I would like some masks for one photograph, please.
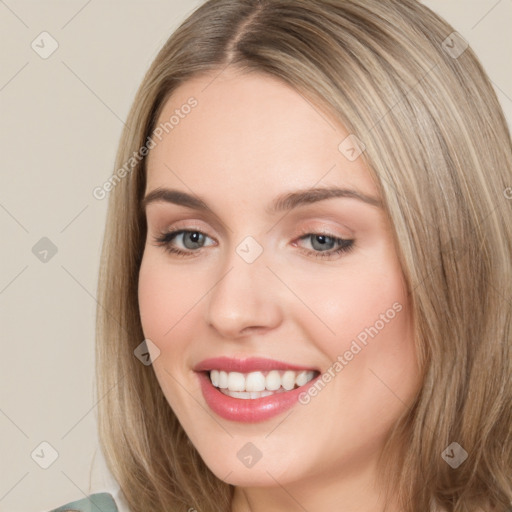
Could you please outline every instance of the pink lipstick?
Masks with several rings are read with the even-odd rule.
[[[206,359],[193,368],[198,374],[203,395],[206,402],[212,411],[225,419],[232,421],[250,423],[263,421],[282,413],[297,403],[299,395],[315,382],[321,372],[313,368],[262,358],[237,359],[225,357]]]

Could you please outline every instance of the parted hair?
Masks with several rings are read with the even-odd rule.
[[[445,510],[449,512],[504,512],[512,505],[512,150],[509,130],[493,87],[473,51],[448,23],[415,0],[209,0],[192,13],[169,38],[148,70],[138,90],[121,137],[115,167],[120,170],[148,141],[166,101],[177,87],[193,77],[208,73],[214,76],[230,66],[246,73],[263,73],[283,81],[345,126],[364,146],[362,156],[377,184],[392,226],[394,240],[408,288],[422,385],[413,403],[407,405],[390,432],[380,460],[383,484],[406,512]],[[140,158],[111,186],[99,277],[96,354],[99,436],[106,460],[132,512],[230,511],[233,487],[217,478],[204,463],[167,402],[151,367],[143,365],[133,353],[144,338],[137,299],[138,275],[146,237],[146,220],[140,206],[146,183],[146,158]],[[468,455],[455,469],[443,455],[456,442]]]

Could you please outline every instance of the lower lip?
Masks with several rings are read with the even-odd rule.
[[[276,393],[270,396],[254,399],[242,399],[234,398],[224,394],[217,388],[212,385],[209,375],[205,372],[199,372],[198,374],[204,398],[211,410],[223,418],[232,421],[247,423],[254,423],[264,421],[280,414],[289,409],[298,402],[298,396],[317,380],[316,378],[309,382],[305,385],[290,391]]]

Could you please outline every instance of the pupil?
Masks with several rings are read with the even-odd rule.
[[[189,244],[186,243],[187,239],[187,237],[185,237],[185,245],[189,247],[186,248],[195,248],[196,246],[201,244],[202,238],[202,234],[197,232],[190,232],[192,233],[188,233]]]
[[[315,249],[326,250],[328,250],[332,245],[334,241],[331,237],[323,235],[316,235],[314,238],[313,244],[312,244]],[[316,243],[317,244],[319,245],[315,247]]]

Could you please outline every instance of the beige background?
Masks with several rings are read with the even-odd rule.
[[[0,224],[2,236],[0,279],[0,306],[2,342],[0,408],[0,512],[41,512],[96,491],[117,489],[108,475],[98,449],[94,387],[94,324],[96,283],[100,248],[107,203],[92,197],[92,191],[109,177],[124,119],[145,70],[171,32],[201,2],[189,0],[76,0],[56,1],[0,0],[1,64],[0,68],[1,142]],[[512,51],[512,0],[429,0],[424,2],[446,18],[476,51],[492,79],[510,124],[512,117],[512,72],[510,62]],[[45,30],[58,42],[58,49],[45,60],[30,47],[33,40]],[[45,236],[57,247],[57,253],[42,263],[31,250]],[[48,469],[42,469],[30,456],[42,463],[50,461],[51,449],[39,446],[45,440],[58,452],[58,457]],[[39,51],[51,48],[49,38]]]

